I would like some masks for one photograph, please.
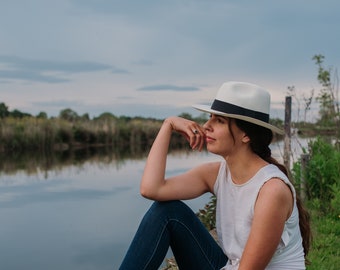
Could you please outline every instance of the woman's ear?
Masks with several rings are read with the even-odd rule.
[[[249,137],[245,132],[242,139],[243,144],[244,143],[249,143],[250,142],[250,138]]]

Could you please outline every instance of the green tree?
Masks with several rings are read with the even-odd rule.
[[[9,112],[8,107],[5,103],[1,102],[3,103],[0,103],[0,118],[4,118],[9,116]]]
[[[14,118],[21,118],[31,116],[30,114],[22,112],[16,109],[12,111],[9,113],[9,117],[10,116]]]
[[[40,111],[42,112],[38,112],[40,113],[35,117],[42,119],[47,119],[48,117],[46,112]]]
[[[76,112],[69,108],[63,110],[61,110],[59,114],[59,118],[62,119],[72,122],[73,122],[79,119],[80,118],[78,114]]]
[[[90,117],[88,113],[83,114],[80,118],[82,119],[80,120],[89,121],[90,119]]]
[[[325,69],[323,65],[324,59],[325,57],[322,55],[316,55],[312,58],[318,67],[318,80],[322,87],[319,94],[316,99],[319,103],[319,114],[320,118],[318,122],[321,126],[334,127],[338,130],[340,126],[340,122],[339,117],[340,119],[339,108],[339,102],[337,99],[338,93],[338,89],[332,84],[331,77],[331,72],[332,72],[331,68]]]
[[[182,113],[177,116],[182,117],[190,120],[194,120],[191,114],[187,113]]]
[[[94,120],[117,120],[117,117],[111,113],[107,112],[105,112],[99,115],[99,116],[94,118]]]

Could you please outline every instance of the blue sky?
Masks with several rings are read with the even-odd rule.
[[[0,5],[0,102],[5,102],[11,110],[16,109],[36,115],[42,110],[50,116],[58,115],[61,109],[70,108],[80,114],[89,113],[92,118],[106,111],[118,115],[153,117],[161,118],[185,112],[195,114],[192,104],[207,103],[213,99],[217,90],[223,82],[232,80],[253,82],[268,89],[272,95],[272,117],[281,117],[288,86],[295,86],[298,97],[308,97],[311,90],[321,88],[316,79],[318,69],[311,58],[316,54],[323,54],[325,58],[325,67],[340,68],[340,38],[339,34],[340,18],[340,2],[335,0],[318,1],[314,0],[259,1],[243,0],[97,0],[1,0]]]

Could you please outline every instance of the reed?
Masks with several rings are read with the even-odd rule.
[[[91,120],[86,120],[70,121],[58,118],[45,119],[32,117],[18,118],[8,117],[0,120],[0,151],[4,152],[17,151],[33,151],[45,152],[92,146],[110,146],[119,151],[125,149],[132,153],[137,153],[149,149],[158,130],[161,124],[160,120],[153,119],[131,118],[124,117],[120,118],[113,117],[99,118]]]

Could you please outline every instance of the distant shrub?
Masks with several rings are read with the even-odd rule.
[[[210,201],[205,205],[203,209],[199,209],[199,210],[196,214],[198,217],[208,230],[211,230],[215,228],[216,216],[216,196],[211,196]]]
[[[338,195],[340,187],[340,150],[334,145],[317,136],[316,140],[310,142],[308,146],[308,152],[311,154],[305,171],[302,172],[300,162],[295,163],[293,167],[293,175],[297,183],[301,182],[302,175],[306,180],[306,190],[308,199],[313,200],[319,205],[321,212],[325,213],[330,210],[331,202],[333,200],[339,200]]]

